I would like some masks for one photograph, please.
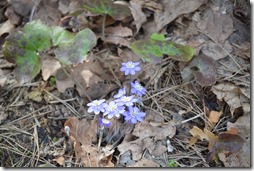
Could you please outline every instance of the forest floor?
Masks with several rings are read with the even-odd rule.
[[[102,28],[103,16],[88,11],[80,5],[81,1],[61,0],[1,0],[0,5],[0,160],[0,166],[5,167],[250,167],[251,159],[250,136],[251,132],[250,81],[251,66],[250,61],[251,38],[250,29],[250,19],[251,11],[250,2],[239,0],[191,0],[187,1],[177,0],[134,0],[114,1],[130,8],[130,15],[118,21],[107,15],[105,25],[105,39],[102,35]],[[22,31],[25,24],[33,20],[41,20],[49,26],[60,26],[71,32],[76,33],[82,29],[89,28],[94,32],[97,38],[97,42],[84,62],[69,68],[72,72],[67,77],[63,76],[60,63],[45,51],[42,61],[41,72],[32,81],[20,84],[16,79],[15,64],[8,62],[4,56],[2,46],[8,36],[18,31]],[[123,119],[113,119],[111,127],[100,130],[99,122],[93,113],[88,113],[88,103],[97,99],[111,99],[123,85],[127,85],[130,80],[138,80],[147,90],[139,106],[146,114],[144,121],[133,124],[126,123]],[[164,55],[159,62],[146,62],[130,49],[129,45],[136,40],[147,39],[153,33],[163,34],[168,41],[192,47],[196,50],[193,59],[201,63],[191,67],[194,62],[187,62],[179,61]],[[134,77],[126,77],[120,70],[122,63],[129,61],[139,62],[141,69]],[[206,68],[213,68],[211,72]]]

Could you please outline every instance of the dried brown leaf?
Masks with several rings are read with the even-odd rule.
[[[109,35],[113,35],[117,37],[129,37],[133,36],[132,30],[127,27],[123,27],[120,23],[120,25],[113,27],[107,27],[105,30],[105,32]]]
[[[232,34],[233,30],[233,22],[232,18],[230,14],[222,14],[219,10],[215,10],[209,9],[207,10],[206,10],[204,15],[201,18],[201,19],[197,25],[197,27],[216,41],[220,43],[224,43],[227,38]]]
[[[144,122],[136,124],[135,129],[134,129],[132,134],[138,137],[143,138],[154,136],[155,138],[155,140],[162,140],[167,138],[167,137],[171,138],[175,135],[176,131],[176,128],[173,122],[169,122],[165,123],[159,127],[153,127],[148,123],[150,122],[145,121]]]
[[[62,165],[60,166],[64,165],[65,161],[65,158],[63,156],[59,156],[61,157],[58,157],[52,160],[55,161],[60,165]]]
[[[13,25],[10,20],[5,21],[2,25],[1,23],[0,30],[0,35],[1,37],[4,33],[8,33],[8,34],[14,31],[15,29],[14,23]]]
[[[143,23],[145,23],[147,20],[146,15],[143,13],[142,8],[141,1],[139,0],[131,0],[130,3],[130,7],[129,7],[131,11],[132,15],[134,19],[133,23],[136,25],[136,34],[138,33]]]
[[[156,163],[152,160],[146,159],[147,158],[142,158],[142,159],[138,161],[134,164],[127,167],[160,167],[160,165]]]
[[[193,139],[195,138],[200,139],[202,142],[205,138],[209,143],[208,149],[210,150],[214,145],[214,143],[218,141],[218,137],[215,135],[210,131],[206,129],[205,128],[203,132],[200,128],[199,128],[195,126],[188,132],[190,132],[194,138],[190,138],[189,145],[190,145],[194,144],[196,141],[196,139]]]
[[[159,32],[162,28],[171,22],[179,16],[183,14],[191,13],[192,12],[199,8],[205,1],[203,0],[189,0],[187,4],[185,1],[179,0],[173,0],[167,1],[169,0],[163,0],[161,4],[158,5],[161,5],[163,9],[159,11],[156,11],[155,15],[154,13],[154,20],[148,22],[143,26],[145,33],[149,35],[155,32]]]
[[[51,76],[55,76],[56,73],[59,68],[61,68],[61,66],[60,62],[51,57],[45,57],[47,58],[42,58],[42,65],[41,67],[43,80],[45,80],[45,81]]]
[[[233,115],[235,110],[236,109],[243,106],[245,103],[249,103],[249,99],[245,96],[242,93],[239,88],[239,87],[234,84],[230,83],[220,83],[211,87],[213,88],[211,89],[216,95],[219,100],[223,100],[229,105],[231,114]]]
[[[211,111],[209,114],[209,120],[214,123],[217,123],[218,122],[220,117],[222,113],[220,110],[220,112],[216,111]]]

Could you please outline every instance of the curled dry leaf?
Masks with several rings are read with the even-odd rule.
[[[144,122],[136,124],[136,125],[132,133],[133,136],[139,137],[139,138],[133,141],[124,140],[118,147],[119,152],[120,150],[120,155],[124,154],[126,151],[130,150],[132,154],[132,160],[138,161],[142,158],[142,154],[145,149],[146,149],[150,152],[149,153],[155,156],[159,156],[166,152],[167,150],[166,146],[161,143],[162,142],[157,140],[164,140],[169,137],[170,138],[171,138],[175,135],[176,131],[176,126],[175,128],[174,123],[169,122],[164,124],[160,124],[160,126],[154,126],[156,127],[151,126],[149,122],[145,120]]]
[[[246,103],[250,103],[248,98],[245,96],[243,94],[239,88],[235,84],[231,83],[220,83],[211,87],[213,88],[211,89],[216,95],[219,100],[223,100],[229,105],[231,114],[233,115],[235,110],[236,109],[243,106]]]
[[[153,33],[158,32],[165,26],[174,20],[179,16],[183,14],[191,13],[192,12],[199,8],[205,1],[203,0],[189,0],[187,4],[185,1],[177,0],[173,0],[167,1],[169,0],[163,0],[161,5],[163,9],[159,11],[156,11],[154,15],[154,20],[148,22],[143,26],[145,33],[149,35]]]
[[[196,142],[199,138],[202,142],[205,138],[209,143],[208,149],[210,150],[213,146],[216,141],[217,143],[218,137],[215,135],[210,131],[206,129],[203,130],[203,131],[199,128],[195,126],[189,131],[191,133],[194,138],[190,139],[189,144],[190,146],[196,143]]]
[[[134,19],[133,23],[136,25],[136,34],[138,33],[143,23],[145,23],[147,20],[146,15],[143,13],[142,8],[141,1],[139,0],[131,0],[130,3],[130,7],[129,7],[131,11],[131,13]]]

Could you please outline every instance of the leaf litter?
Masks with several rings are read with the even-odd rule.
[[[34,52],[28,52],[29,59],[22,62],[36,61],[39,66],[32,68],[22,68],[22,64],[16,62],[17,58],[11,57],[7,60],[21,66],[15,68],[16,75],[21,74],[19,80],[28,81],[43,81],[44,88],[59,97],[57,101],[47,99],[42,88],[37,89],[38,83],[28,83],[20,87],[11,85],[14,79],[11,74],[6,77],[6,72],[13,69],[14,65],[1,65],[6,59],[1,56],[0,69],[3,80],[1,84],[1,91],[6,92],[0,98],[1,114],[1,135],[5,136],[7,130],[4,124],[22,122],[22,131],[26,133],[27,140],[25,149],[33,149],[34,145],[29,143],[33,133],[30,128],[35,124],[40,126],[37,131],[61,129],[55,136],[61,139],[63,133],[68,136],[64,141],[56,146],[52,145],[49,137],[47,146],[40,142],[40,149],[49,156],[30,153],[16,149],[9,152],[17,166],[78,166],[79,162],[83,167],[167,167],[169,161],[174,160],[180,167],[250,167],[250,40],[249,36],[250,30],[247,3],[239,6],[240,1],[206,2],[201,0],[184,3],[177,0],[172,1],[140,1],[132,0],[128,2],[96,1],[84,1],[82,8],[76,8],[74,2],[53,0],[42,0],[41,5],[37,6],[30,1],[5,1],[10,4],[5,8],[4,19],[0,26],[1,38],[8,34],[10,39],[13,34],[14,29],[21,30],[30,16],[33,7],[37,8],[34,13],[34,19],[40,19],[55,32],[51,43],[46,37],[45,44],[37,42],[27,49],[36,49],[47,55],[38,58]],[[147,93],[141,105],[148,113],[145,121],[129,128],[119,121],[110,128],[103,131],[103,138],[100,148],[98,148],[99,133],[98,123],[94,116],[87,113],[86,104],[92,99],[111,97],[119,87],[127,84],[129,78],[125,78],[119,71],[121,63],[131,60],[142,63],[142,69],[133,79],[139,80],[147,89]],[[137,42],[154,47],[161,45],[194,49],[187,59],[178,60],[175,56],[166,52],[161,48],[155,49],[157,53],[152,55],[137,53],[137,50],[143,50],[141,46],[137,46],[135,51],[132,47]],[[68,50],[73,50],[72,41],[79,31],[90,28],[94,34],[91,39],[92,45],[70,61],[68,57]],[[46,126],[40,110],[41,105],[56,106],[60,103],[65,104],[58,110],[49,112]],[[38,156],[38,161],[33,157],[24,157],[30,161],[26,164],[16,162],[16,157],[12,156],[23,153],[27,156]],[[106,18],[105,30],[106,36],[104,40],[100,39],[102,19],[104,14],[109,14]],[[63,46],[55,59],[53,50],[47,46],[52,43],[58,50]],[[24,49],[22,45],[11,42],[12,46],[17,46],[16,52],[20,53]],[[4,138],[1,149],[9,148],[10,142]],[[75,64],[68,67],[61,65],[59,61]],[[69,126],[69,135],[63,132],[64,126]],[[72,117],[74,113],[82,114],[82,118]],[[31,115],[26,112],[31,110],[35,111],[36,115]],[[11,134],[12,139],[19,139],[17,134]],[[41,34],[41,29],[30,34]],[[7,161],[7,155],[2,155],[3,161]],[[51,78],[56,78],[56,83],[50,82]],[[15,166],[10,162],[5,163],[9,166]],[[15,125],[18,130],[11,130],[20,132],[19,126]],[[75,15],[75,10],[83,11]],[[21,36],[17,33],[13,40]],[[44,31],[44,37],[50,32]],[[180,62],[184,67],[179,67]],[[82,39],[87,36],[81,35]],[[59,21],[62,28],[58,26]]]

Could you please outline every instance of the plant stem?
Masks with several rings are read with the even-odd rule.
[[[105,38],[105,26],[106,18],[106,14],[104,12],[103,17],[102,30],[102,40],[106,39]]]

